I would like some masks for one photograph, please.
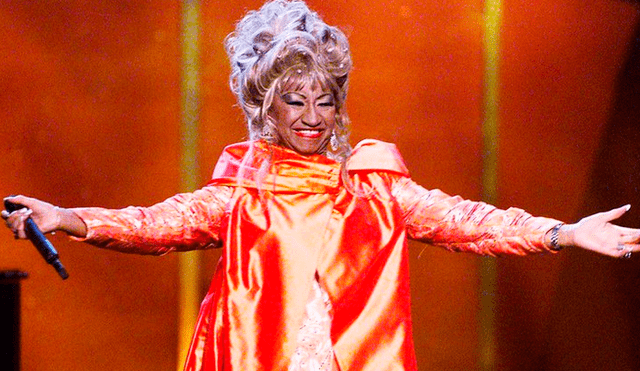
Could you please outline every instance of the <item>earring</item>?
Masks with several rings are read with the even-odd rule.
[[[337,151],[339,147],[337,136],[334,129],[330,138],[330,145],[333,152]]]
[[[265,139],[269,140],[274,138],[274,134],[271,126],[267,124],[264,124],[262,128],[262,132],[261,135],[263,139]]]

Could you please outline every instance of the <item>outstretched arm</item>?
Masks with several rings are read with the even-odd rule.
[[[548,218],[534,217],[520,209],[513,208],[501,210],[485,203],[469,201],[457,196],[451,196],[438,190],[427,190],[406,177],[401,177],[395,182],[393,192],[404,214],[408,233],[411,238],[443,247],[453,251],[467,251],[485,255],[512,254],[522,255],[530,253],[556,250],[563,247],[573,246],[616,257],[622,257],[639,249],[640,230],[616,226],[610,223],[626,212],[629,207],[623,207],[589,216],[574,224],[564,224],[557,220]],[[560,227],[554,230],[555,225]]]
[[[164,201],[149,207],[129,207],[117,210],[98,208],[81,208],[67,209],[59,208],[45,202],[21,196],[8,199],[12,202],[29,207],[9,214],[4,211],[1,216],[7,220],[7,225],[14,233],[17,238],[25,238],[24,222],[30,215],[44,233],[60,230],[91,244],[101,247],[129,253],[161,255],[173,251],[182,251],[212,247],[220,244],[219,228],[232,192],[232,188],[209,186],[191,193],[178,194]]]

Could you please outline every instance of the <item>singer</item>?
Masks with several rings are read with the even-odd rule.
[[[348,140],[349,119],[344,108],[352,62],[348,40],[340,30],[326,24],[301,1],[274,0],[247,14],[225,41],[232,70],[230,84],[245,114],[250,141],[229,145],[219,159],[209,184],[193,193],[179,194],[152,206],[111,210],[99,208],[61,208],[23,195],[6,199],[27,208],[1,214],[16,238],[26,238],[25,219],[32,218],[43,232],[63,231],[77,239],[104,248],[130,253],[155,254],[220,247],[223,253],[200,312],[185,370],[417,370],[411,328],[407,246],[407,237],[450,250],[487,255],[553,253],[570,246],[624,259],[639,250],[640,230],[620,227],[610,223],[628,210],[629,205],[589,216],[574,224],[532,215],[514,207],[506,210],[421,187],[412,180],[395,145],[368,139],[351,147]]]

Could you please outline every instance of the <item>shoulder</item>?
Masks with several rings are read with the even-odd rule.
[[[247,141],[233,144],[226,146],[218,159],[211,178],[235,178],[242,167],[247,171],[254,172],[256,171],[255,166],[257,162],[262,160],[265,156],[265,152],[260,142],[252,141]]]
[[[354,148],[350,157],[347,161],[347,171],[388,171],[398,173],[405,176],[409,176],[409,172],[399,151],[394,144],[372,139],[365,139],[357,144]]]

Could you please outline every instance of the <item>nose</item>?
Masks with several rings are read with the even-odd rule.
[[[309,105],[303,114],[301,118],[301,121],[306,125],[312,127],[318,126],[321,122],[321,118],[315,105]]]

